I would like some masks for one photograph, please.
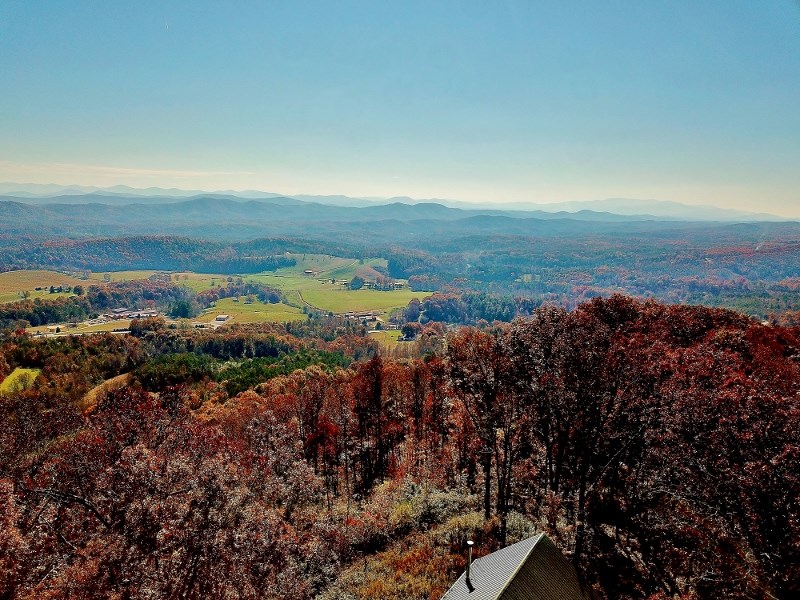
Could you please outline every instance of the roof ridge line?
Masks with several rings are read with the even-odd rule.
[[[544,532],[540,532],[535,541],[522,560],[518,564],[517,566],[511,574],[497,596],[498,599],[500,599],[510,584],[515,578],[518,572],[527,561],[545,534]]]

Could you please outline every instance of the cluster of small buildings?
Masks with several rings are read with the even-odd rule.
[[[372,289],[384,291],[396,290],[400,290],[405,288],[405,284],[401,282],[395,281],[391,281],[387,283],[381,283],[377,281],[365,281],[363,287],[367,289]]]
[[[106,319],[115,320],[128,319],[132,319],[136,318],[140,319],[145,318],[156,317],[160,315],[159,311],[151,309],[136,309],[118,308],[102,315]]]
[[[159,311],[150,309],[137,309],[117,308],[103,314],[96,318],[90,319],[85,322],[86,326],[100,325],[111,322],[139,318],[144,318],[160,316]],[[79,323],[76,321],[65,323],[48,325],[46,329],[48,334],[56,334],[64,332],[68,329],[75,329],[79,327]]]
[[[361,321],[374,322],[378,320],[378,315],[373,311],[364,311],[356,312],[352,311],[343,314],[346,319],[353,319]]]
[[[172,274],[168,272],[158,272],[151,274],[147,279],[152,282],[164,282],[168,283],[172,281]],[[175,277],[177,281],[177,274]]]
[[[230,315],[224,314],[218,314],[212,321],[206,322],[197,321],[193,323],[194,327],[200,329],[210,328],[211,329],[215,329],[227,323],[231,319]]]
[[[397,281],[382,282],[376,281],[365,280],[362,287],[365,289],[371,289],[383,291],[388,291],[405,289],[407,285],[403,282]],[[338,285],[347,288],[351,285],[351,280],[345,279],[317,279],[317,281],[323,284],[329,284]],[[305,275],[317,275],[313,272],[306,272]]]

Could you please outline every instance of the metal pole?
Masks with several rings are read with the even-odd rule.
[[[468,559],[466,571],[466,580],[467,586],[472,592],[473,587],[471,581],[470,576],[472,557],[472,550],[474,543],[471,539],[467,541],[468,551]]]

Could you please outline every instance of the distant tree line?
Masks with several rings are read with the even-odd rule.
[[[61,297],[53,299],[45,299],[37,298],[33,300],[29,299],[11,303],[0,304],[0,329],[8,328],[45,325],[51,323],[59,323],[85,320],[92,312],[92,305],[86,296],[80,297]]]
[[[285,250],[271,254],[256,253],[252,244],[245,250],[229,244],[168,236],[136,236],[131,237],[106,238],[83,240],[49,240],[45,242],[22,244],[4,249],[3,257],[0,261],[0,270],[43,268],[63,268],[102,271],[137,269],[208,272],[226,274],[262,272],[295,265],[294,259],[285,255]]]
[[[492,323],[496,321],[509,322],[519,316],[529,315],[542,303],[537,299],[521,297],[512,297],[482,292],[436,292],[422,299],[411,299],[403,314],[403,322],[441,322],[451,324],[473,325],[481,322]]]

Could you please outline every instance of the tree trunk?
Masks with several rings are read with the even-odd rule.
[[[484,489],[484,519],[487,520],[491,518],[491,464],[492,460],[490,452],[485,450],[483,453],[483,459]]]
[[[587,478],[585,474],[581,476],[579,491],[577,519],[576,527],[575,548],[573,558],[573,563],[576,569],[579,569],[580,560],[583,552],[583,547],[585,543],[585,513]]]

